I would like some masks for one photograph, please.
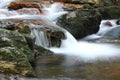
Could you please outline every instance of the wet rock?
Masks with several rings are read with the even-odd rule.
[[[120,19],[118,19],[116,23],[118,25],[120,25]]]
[[[108,21],[104,24],[107,26],[112,27],[113,26],[111,22]]]
[[[60,31],[55,31],[51,32],[47,32],[48,39],[49,37],[51,41],[50,42],[50,46],[54,47],[52,46],[56,47],[54,46],[59,47],[60,47],[61,43],[61,40],[66,39],[66,37],[64,33]]]
[[[12,10],[16,10],[24,8],[36,8],[40,11],[41,11],[40,7],[41,9],[41,5],[39,3],[31,2],[12,2],[8,5],[8,9]]]
[[[97,32],[99,28],[99,25],[101,21],[101,16],[99,12],[100,11],[94,10],[86,10],[88,11],[84,10],[77,10],[79,11],[75,11],[68,13],[70,14],[65,15],[60,18],[59,19],[57,23],[59,25],[66,29],[71,33],[72,33],[73,36],[78,39],[82,38],[86,36]]]
[[[35,57],[44,56],[54,55],[53,54],[53,52],[44,48],[40,46],[35,45],[34,51],[35,55]]]

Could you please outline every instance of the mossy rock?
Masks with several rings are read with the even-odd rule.
[[[116,19],[120,18],[120,6],[110,6],[108,7],[103,7],[99,9],[99,11],[101,14],[103,19]]]
[[[99,1],[99,6],[110,6],[115,4],[115,0],[99,0],[98,3]]]
[[[33,70],[28,60],[26,55],[21,51],[20,50],[15,48],[16,47],[3,47],[5,48],[0,48],[0,61],[1,59],[0,64],[0,69],[3,73],[10,74],[8,73],[12,74],[10,73],[14,74],[18,74],[25,75],[33,71]]]
[[[36,55],[36,58],[39,54],[41,56],[45,55],[46,56],[55,54],[53,52],[40,46],[35,45],[35,51],[34,51]]]
[[[98,10],[83,10],[81,11],[80,9],[79,11],[75,11],[63,16],[58,20],[57,24],[68,30],[71,34],[72,33],[73,36],[77,39],[79,39],[91,34],[96,33],[99,29],[99,25],[101,21],[101,15]]]
[[[0,44],[1,42],[0,47],[0,64],[3,64],[0,67],[0,71],[4,73],[15,73],[15,74],[17,73],[22,75],[26,75],[30,73],[33,73],[33,70],[31,64],[29,63],[34,61],[34,55],[30,49],[27,43],[25,38],[21,33],[7,30],[3,29],[0,29]],[[11,66],[9,66],[6,64],[8,64],[8,62]],[[8,66],[8,67],[3,66],[5,65]],[[12,66],[13,67],[11,70],[11,67]]]

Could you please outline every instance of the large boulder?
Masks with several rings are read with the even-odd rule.
[[[15,32],[3,29],[0,29],[0,37],[1,35],[0,40],[0,60],[1,58],[0,65],[0,71],[7,74],[8,73],[19,74],[24,75],[28,75],[32,74],[33,76],[33,69],[30,63],[31,62],[35,61],[34,60],[34,56],[32,52],[28,46],[26,41],[23,35],[17,32]]]
[[[63,16],[58,20],[57,24],[68,30],[71,34],[72,32],[72,34],[75,38],[79,39],[91,34],[96,33],[99,29],[99,25],[101,20],[101,16],[99,12],[96,10],[86,10],[88,11],[84,10],[86,11],[78,10],[80,11],[75,11],[71,12],[68,14]]]

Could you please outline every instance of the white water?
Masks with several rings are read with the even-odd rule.
[[[62,41],[61,47],[59,48],[50,48],[50,50],[56,53],[61,54],[72,56],[76,56],[74,57],[77,58],[79,60],[87,61],[100,60],[107,60],[113,58],[120,57],[120,49],[119,49],[120,47],[110,44],[104,43],[105,44],[99,43],[95,43],[84,41],[77,41],[70,33],[66,31],[65,35],[67,36],[67,39]],[[115,23],[117,21],[113,20],[103,20],[100,25],[100,29],[96,35],[95,33],[93,37],[93,35],[91,36],[90,34],[90,38],[99,38],[103,36],[101,35],[102,36],[97,35],[98,33],[105,34],[103,33],[108,31],[108,30],[113,28],[117,26]],[[109,27],[104,25],[105,21],[106,22],[108,21],[112,22],[113,26],[114,27]],[[88,37],[89,39],[89,36]]]
[[[45,33],[41,30],[38,28],[33,28],[31,31],[31,35],[33,35],[37,38],[34,39],[36,39],[35,44],[39,45],[37,46],[43,46],[41,47],[47,48],[49,46],[49,42],[47,38],[46,33]]]
[[[62,5],[59,3],[54,3],[54,4],[49,7],[51,8],[48,8],[44,6],[43,10],[45,13],[46,14],[32,15],[26,15],[28,14],[21,15],[17,14],[19,15],[16,15],[12,16],[14,15],[8,16],[4,16],[0,18],[0,20],[14,19],[19,19],[28,20],[32,19],[30,20],[41,20],[49,22],[52,22],[57,20],[57,18],[65,14],[67,14],[67,11],[63,11],[62,7],[61,7],[58,5]],[[54,8],[57,9],[54,7],[58,7],[56,8],[60,7],[59,8],[59,10],[53,10]],[[6,13],[9,12],[7,9]]]
[[[116,23],[117,20],[102,20],[101,22],[99,31],[96,33],[101,36],[102,36],[107,32],[112,29],[118,26]],[[106,22],[110,22],[112,25],[113,26],[105,25]]]
[[[8,4],[14,1],[17,1],[15,0],[0,0],[0,9],[2,9],[7,8]]]
[[[68,12],[64,11],[63,12],[62,6],[59,6],[62,4],[60,3],[56,3],[52,5],[51,4],[50,8],[44,6],[43,11],[44,9],[45,14],[33,15],[29,15],[23,14],[25,15],[19,15],[17,12],[13,11],[9,11],[6,9],[0,9],[0,20],[3,20],[1,21],[5,20],[14,19],[29,20],[39,20],[44,21],[49,23],[45,23],[48,24],[53,25],[52,22],[58,20],[56,19],[62,15],[66,14]],[[36,39],[35,43],[40,46],[45,47],[45,48],[49,46],[47,38],[45,33],[39,30],[39,28],[36,28],[31,30],[31,34],[35,36],[36,38]],[[63,31],[60,27],[56,26],[52,26],[57,30],[59,30]],[[4,5],[2,6],[6,5],[7,2],[11,2],[15,0],[7,0],[9,1],[5,1],[4,4],[3,4],[0,6]],[[59,9],[58,10],[54,9],[54,8],[58,7],[57,8],[59,7]]]

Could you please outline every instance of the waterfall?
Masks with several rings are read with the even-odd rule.
[[[27,15],[25,14],[21,15],[17,14],[8,16],[6,14],[12,13],[12,10],[11,12],[7,10],[8,9],[3,10],[5,14],[5,16],[1,16],[0,19],[0,20],[4,21],[3,20],[15,19],[28,20],[39,20],[44,22],[42,23],[49,26],[47,27],[53,28],[51,29],[59,31],[63,31],[65,30],[60,27],[54,24],[53,24],[57,19],[59,17],[67,13],[67,12],[62,9],[61,4],[62,3],[56,3],[54,4],[53,4],[49,7],[45,7],[44,5],[43,12],[44,10],[46,14],[32,15]],[[46,33],[44,33],[39,27],[44,27],[46,26],[40,26],[37,28],[35,28],[31,29],[31,34],[35,36],[36,38],[35,44],[41,46],[45,48],[49,46],[49,43],[47,38]],[[59,10],[58,8],[59,6]],[[1,9],[0,11],[2,11]],[[13,13],[15,13],[14,11]],[[33,26],[35,26],[34,24]]]
[[[43,46],[41,47],[47,48],[49,45],[49,41],[48,41],[46,33],[41,30],[42,29],[37,28],[33,28],[32,30],[31,28],[31,34],[35,36],[36,37],[35,40],[36,38],[35,44],[39,45],[37,46]]]
[[[57,54],[62,54],[70,56],[75,56],[76,59],[86,61],[102,60],[108,60],[112,58],[120,57],[120,51],[119,47],[111,44],[103,43],[97,43],[89,42],[82,40],[77,41],[68,31],[65,31],[65,34],[67,38],[66,40],[62,40],[62,43],[60,48],[53,47],[49,48],[49,49]],[[110,29],[112,29],[112,27],[105,26],[104,24],[106,21],[107,20],[103,20],[102,22],[101,20],[100,29],[96,35],[95,33],[93,37],[93,35],[87,36],[87,38],[99,38],[103,36],[101,35],[102,36],[97,35],[100,33],[103,34],[105,34],[102,32],[105,32],[109,30]],[[112,21],[113,27],[114,27],[118,26],[114,23],[116,23],[116,20],[110,20],[111,23]],[[104,30],[104,27],[108,27],[108,28]],[[107,21],[109,21],[108,19]]]

